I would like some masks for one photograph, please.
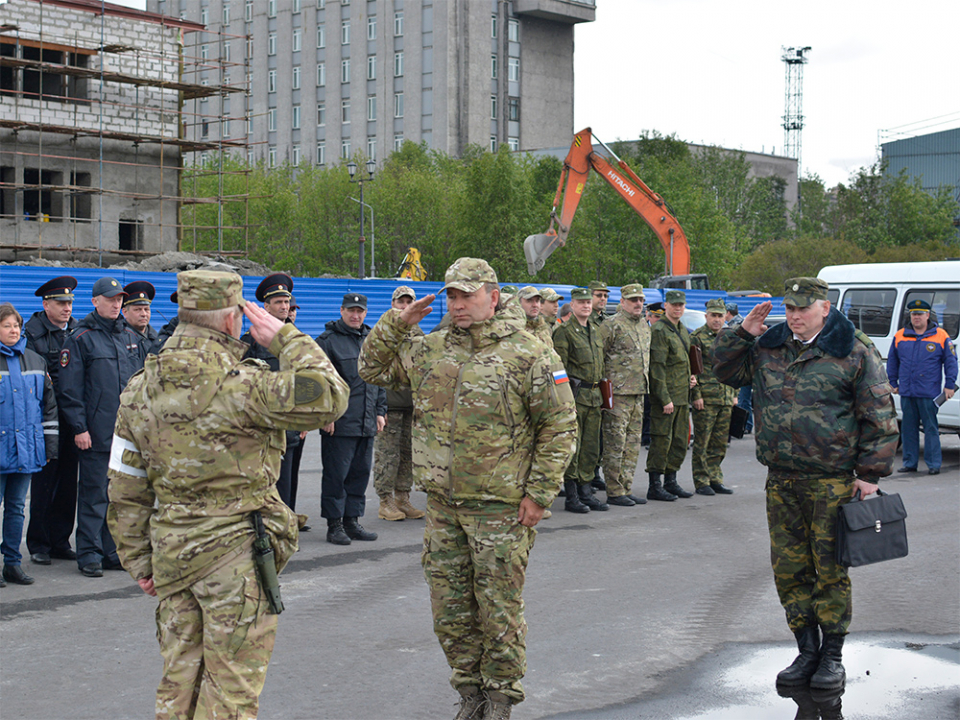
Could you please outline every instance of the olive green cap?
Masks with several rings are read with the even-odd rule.
[[[621,298],[626,299],[639,297],[643,298],[645,295],[642,285],[638,283],[631,284],[625,285],[621,287]]]
[[[544,302],[551,302],[558,301],[564,299],[562,295],[558,294],[556,291],[551,288],[543,288],[541,291],[541,296]]]
[[[605,291],[610,292],[607,284],[601,281],[591,281],[588,285],[588,287],[591,292],[597,290]]]
[[[518,296],[519,299],[524,300],[530,299],[534,297],[539,297],[543,300],[543,292],[534,286],[526,286],[519,291]]]
[[[785,281],[783,304],[798,307],[808,307],[818,300],[827,300],[828,283],[815,277],[796,277]]]
[[[686,297],[684,292],[680,290],[672,289],[665,292],[664,302],[674,304],[686,304]]]
[[[178,273],[178,303],[180,308],[200,310],[216,310],[237,306],[244,307],[245,301],[242,296],[243,284],[242,278],[234,273],[204,270],[192,270]]]
[[[591,289],[587,288],[573,288],[571,291],[571,300],[575,300],[592,299],[592,293]]]
[[[392,296],[392,300],[395,300],[401,297],[407,296],[416,301],[416,294],[414,290],[408,286],[404,285],[398,287],[393,291]]]
[[[715,313],[725,315],[726,313],[726,304],[722,299],[714,298],[706,302],[706,311],[709,313]]]
[[[444,279],[445,283],[441,291],[453,288],[469,293],[476,292],[488,283],[498,284],[498,280],[495,272],[487,262],[481,259],[466,257],[457,259],[447,270]]]

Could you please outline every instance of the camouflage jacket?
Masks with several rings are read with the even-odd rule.
[[[650,328],[643,316],[636,318],[621,311],[601,325],[600,334],[604,350],[604,367],[607,377],[611,381],[614,394],[621,395],[645,395],[648,389],[647,376],[649,369],[650,347]]]
[[[899,438],[891,389],[879,354],[868,337],[854,327],[848,319],[832,308],[821,332],[812,344],[799,349],[786,322],[774,326],[757,339],[740,327],[721,331],[713,352],[714,370],[719,380],[735,388],[752,384],[757,459],[779,477],[812,479],[854,474],[872,483],[890,474]]]
[[[526,331],[538,338],[549,348],[553,348],[551,325],[545,318],[539,316],[532,320],[526,317],[525,324]]]
[[[665,406],[672,402],[676,406],[689,404],[690,392],[689,384],[691,375],[689,359],[690,337],[686,328],[681,321],[675,326],[664,317],[654,325],[651,332],[649,383],[652,406]]]
[[[713,350],[719,334],[711,330],[707,325],[703,325],[690,334],[691,343],[701,348],[704,368],[703,372],[697,376],[697,385],[692,389],[690,394],[691,402],[700,399],[710,405],[733,406],[738,392],[733,388],[720,382],[714,373],[712,361]]]
[[[189,586],[243,549],[254,536],[249,514],[258,509],[273,540],[279,570],[298,548],[297,516],[282,502],[275,487],[284,446],[284,430],[306,431],[318,428],[338,418],[346,409],[350,390],[314,341],[291,325],[284,326],[269,347],[279,359],[280,370],[273,373],[263,361],[241,359],[248,346],[222,333],[183,322],[157,356],[148,356],[144,369],[133,376],[122,395],[110,459],[108,523],[124,568],[136,579],[152,576],[161,599]]]
[[[558,494],[565,469],[574,452],[577,428],[573,399],[557,355],[523,330],[523,320],[500,312],[490,320],[465,330],[455,326],[420,337],[400,319],[400,311],[390,310],[381,317],[363,345],[359,361],[359,375],[368,382],[391,388],[411,386],[414,399],[412,447],[415,480],[422,489],[451,501],[478,500],[519,504],[525,495],[543,507],[549,506]]]
[[[554,347],[562,362],[571,381],[576,380],[586,383],[598,383],[604,376],[604,355],[599,326],[590,320],[584,327],[572,316],[569,321],[561,324],[552,336]],[[587,407],[600,407],[602,399],[599,387],[593,388],[581,386],[575,393],[576,402]]]

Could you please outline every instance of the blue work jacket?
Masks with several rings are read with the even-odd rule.
[[[35,352],[26,349],[27,337],[22,335],[18,342],[11,346],[0,344],[0,474],[39,472],[48,460],[56,457],[58,449],[58,411],[52,383],[47,372],[45,360]]]
[[[945,386],[953,388],[957,380],[958,366],[955,347],[946,332],[931,320],[925,332],[918,336],[912,326],[908,325],[897,332],[888,354],[887,373],[891,383],[901,396],[932,399],[939,395]]]

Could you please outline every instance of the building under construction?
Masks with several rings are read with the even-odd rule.
[[[202,103],[218,111],[209,117],[183,110],[190,99],[235,97],[236,129],[246,127],[248,88],[242,62],[231,76],[226,59],[207,60],[198,50],[204,43],[218,40],[196,23],[92,0],[0,0],[0,259],[81,259],[104,263],[123,255],[153,254],[181,249],[246,252],[246,226],[223,226],[224,204],[246,203],[246,194],[235,192],[224,198],[220,161],[224,149],[246,149],[246,134],[216,133],[217,141],[204,143],[192,129],[207,124],[230,128],[230,117],[222,114],[223,102]],[[184,82],[206,67],[215,78],[235,77],[237,85]],[[225,229],[231,236],[231,246],[197,247],[198,235],[221,240]],[[211,205],[211,212],[192,213],[190,206]],[[197,185],[215,189],[198,198]],[[205,226],[193,219],[203,216]],[[204,176],[216,180],[202,184]],[[230,217],[246,217],[245,211]]]

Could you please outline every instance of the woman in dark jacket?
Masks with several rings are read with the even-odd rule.
[[[58,420],[56,400],[44,358],[26,347],[26,337],[21,335],[23,319],[10,303],[0,304],[0,498],[3,508],[1,553],[3,558],[2,583],[10,582],[27,586],[35,581],[21,570],[21,554],[19,550],[23,531],[25,502],[32,474],[38,471],[57,454]]]

